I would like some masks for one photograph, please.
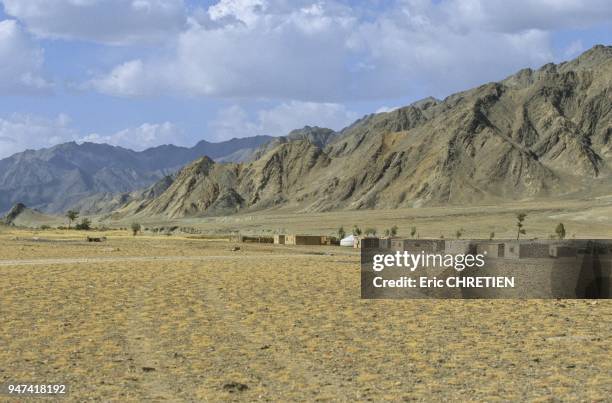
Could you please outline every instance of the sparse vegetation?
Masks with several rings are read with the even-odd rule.
[[[521,239],[520,238],[520,235],[525,235],[526,231],[524,227],[524,222],[527,216],[527,214],[522,212],[517,214],[516,219],[517,217],[517,240]]]
[[[75,229],[80,230],[90,230],[91,228],[91,221],[87,218],[82,218],[80,222],[75,226]]]
[[[337,230],[337,234],[340,239],[342,239],[346,237],[346,233],[343,226],[342,226]]]
[[[558,238],[561,239],[565,239],[566,235],[566,231],[563,223],[559,223],[556,227],[555,232]]]
[[[70,210],[66,212],[66,217],[68,220],[68,229],[72,228],[71,227],[72,222],[74,222],[79,216],[79,212],[72,210]]]
[[[412,226],[411,229],[410,234],[412,238],[414,238],[416,233],[417,233],[417,229],[416,226]]]
[[[455,233],[456,239],[461,239],[461,238],[463,235],[465,230],[463,228],[461,228],[457,230],[456,231]]]
[[[489,240],[493,240],[495,237],[495,232],[491,232],[489,235]]]
[[[376,228],[368,227],[370,228],[366,228],[365,233],[365,235],[372,236],[376,236],[377,232]]]
[[[133,236],[136,236],[141,230],[141,225],[138,223],[135,222],[131,224],[131,229]]]
[[[362,233],[362,231],[359,226],[355,225],[353,228],[352,233],[355,236],[360,236]]]

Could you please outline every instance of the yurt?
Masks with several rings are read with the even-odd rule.
[[[341,240],[340,242],[340,246],[342,246],[353,247],[355,239],[354,235],[349,235]]]

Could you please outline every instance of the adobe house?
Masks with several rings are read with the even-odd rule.
[[[516,241],[509,241],[504,243],[504,250],[505,258],[515,259],[532,258],[550,258],[550,247],[549,243],[529,241]]]
[[[554,258],[571,257],[576,257],[578,249],[574,246],[566,245],[556,244],[549,246],[549,256]]]
[[[379,247],[383,249],[391,249],[391,241],[396,238],[386,237],[384,238],[380,238],[379,243]]]
[[[313,235],[287,235],[285,238],[285,245],[321,245],[321,236]]]
[[[334,245],[339,245],[340,243],[339,239],[333,236],[321,236],[321,245],[333,246]]]
[[[501,242],[483,242],[476,244],[476,253],[478,254],[485,255],[490,258],[503,258],[505,255],[505,244]]]
[[[243,243],[261,243],[272,244],[275,240],[273,236],[266,236],[250,235],[250,236],[238,234],[232,234],[229,238],[230,242]]]
[[[395,251],[407,251],[415,254],[423,252],[428,253],[439,252],[443,252],[445,249],[445,240],[426,240],[404,239],[391,239],[391,249]]]
[[[357,248],[366,249],[370,249],[379,248],[380,243],[380,239],[375,237],[365,237],[363,238],[358,238],[358,241],[355,247]]]
[[[444,242],[444,252],[448,254],[456,255],[461,254],[474,254],[476,251],[476,245],[472,241],[468,240],[446,240],[440,242]]]
[[[280,245],[284,245],[286,240],[286,235],[274,235],[274,244]]]

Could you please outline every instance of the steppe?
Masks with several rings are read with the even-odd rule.
[[[108,237],[105,243],[87,243],[83,231],[27,230],[0,226],[0,382],[68,383],[70,400],[125,401],[410,401],[414,400],[489,401],[609,401],[611,393],[612,303],[608,300],[360,300],[359,256],[353,249],[336,247],[298,247],[246,244],[236,245],[219,236],[131,236],[127,231],[113,230],[91,233]],[[287,226],[312,232],[323,226],[351,225],[357,216],[343,217],[341,213],[324,224],[306,225],[306,218],[294,218]],[[576,220],[579,234],[609,236],[609,222],[594,219],[585,224]],[[548,231],[550,222],[536,219],[564,213],[550,207],[545,213],[533,213],[533,227]],[[428,222],[436,234],[444,224],[426,214],[418,223],[424,233]],[[458,214],[452,225],[476,228],[467,215]],[[395,221],[384,213],[371,219],[381,227]],[[497,224],[511,231],[513,221],[511,211]],[[281,225],[282,215],[276,221],[269,225]],[[214,225],[226,225],[218,218]],[[579,207],[569,215],[579,215]]]

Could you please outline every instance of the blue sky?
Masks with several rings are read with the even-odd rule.
[[[202,139],[214,141],[259,134],[280,135],[307,124],[339,129],[365,114],[392,109],[430,95],[441,97],[485,82],[502,78],[520,69],[572,58],[596,44],[611,44],[612,8],[607,1],[547,0],[441,0],[353,1],[331,0],[226,0],[214,1],[152,0],[0,0],[0,158],[28,148],[40,148],[67,141],[97,141],[137,149],[168,143],[191,145]]]

